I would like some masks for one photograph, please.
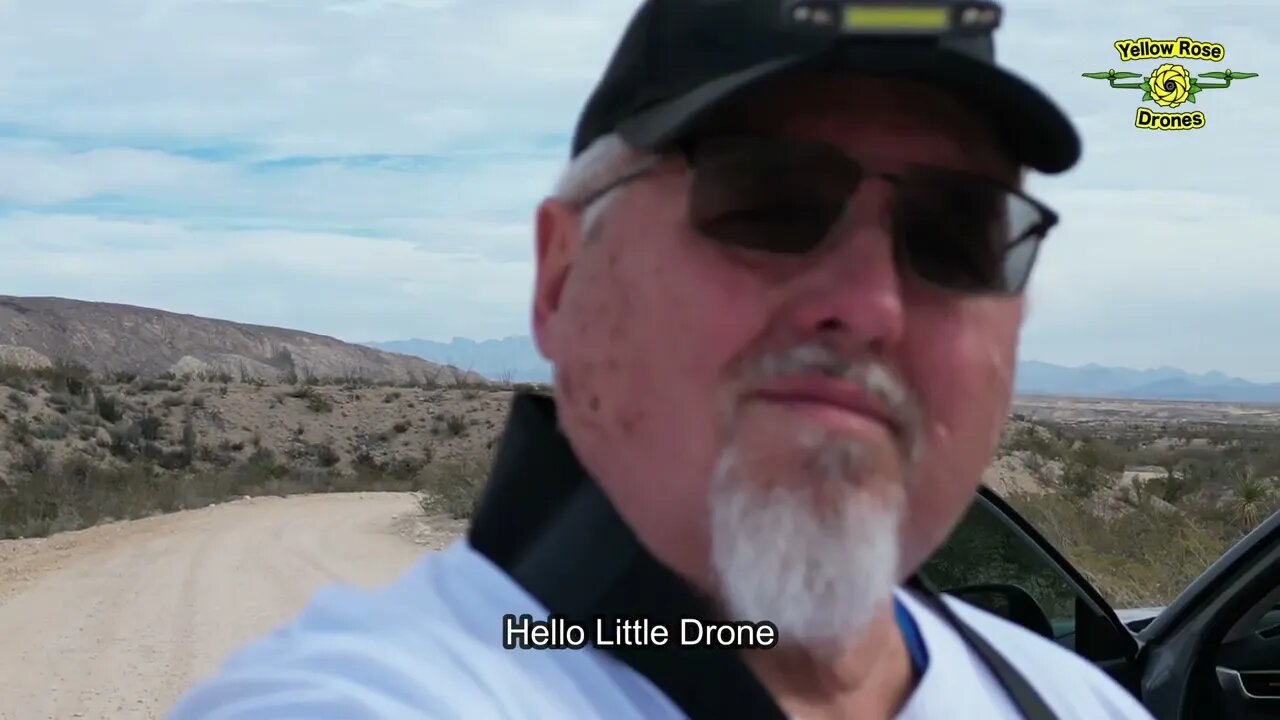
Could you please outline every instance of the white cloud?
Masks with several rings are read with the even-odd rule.
[[[0,292],[110,300],[320,331],[355,340],[403,337],[493,336],[527,332],[534,206],[559,171],[574,120],[636,0],[172,0],[0,0],[0,212]],[[1000,43],[1002,60],[1058,98],[1080,125],[1087,153],[1079,168],[1062,177],[1032,179],[1031,189],[1061,211],[1064,221],[1043,252],[1023,354],[1053,361],[1171,364],[1280,380],[1280,300],[1268,268],[1280,268],[1280,227],[1273,192],[1280,151],[1270,140],[1280,96],[1280,68],[1264,30],[1280,22],[1280,6],[1262,2],[1211,5],[1143,0],[1125,3],[1010,0]],[[1193,132],[1143,132],[1132,127],[1138,97],[1079,75],[1112,67],[1149,71],[1148,63],[1121,63],[1110,43],[1122,37],[1183,35],[1224,43],[1231,68],[1261,75],[1202,97],[1208,128]]]
[[[105,136],[153,134],[178,138],[230,137],[260,145],[277,155],[432,152],[465,140],[481,143],[497,134],[565,132],[631,9],[631,3],[574,0],[473,3],[227,2],[121,0],[88,4],[72,0],[30,0],[17,5],[0,31],[0,45],[14,61],[0,86],[0,108],[48,131]]]
[[[107,193],[140,193],[155,192],[178,186],[191,193],[207,192],[219,185],[225,186],[235,173],[233,168],[200,162],[162,152],[124,148],[107,148],[78,152],[68,152],[48,147],[0,150],[0,199],[31,205],[53,204],[88,198]]]
[[[452,252],[427,252],[410,241],[335,234],[262,231],[214,231],[193,229],[173,222],[107,220],[81,216],[26,215],[0,219],[0,250],[4,257],[5,284],[23,283],[22,277],[38,274],[91,283],[95,274],[105,269],[114,277],[133,282],[164,275],[180,276],[190,280],[206,274],[260,267],[287,279],[291,275],[337,280],[344,278],[359,280],[399,279],[405,282],[426,282],[444,292],[469,292],[477,288],[476,272],[494,271],[494,285],[500,287],[512,278],[502,275],[504,263],[477,263],[477,255],[464,247]],[[83,262],[75,266],[63,261],[68,250]]]
[[[535,155],[524,159],[499,156],[443,160],[440,168],[409,172],[392,166],[348,166],[335,162],[258,171],[231,163],[204,161],[153,151],[113,148],[76,153],[23,143],[11,150],[0,145],[0,198],[34,208],[94,198],[103,194],[129,194],[151,215],[217,222],[220,218],[273,227],[348,227],[403,235],[424,247],[455,250],[461,247],[477,254],[527,259],[531,241],[531,220],[536,202],[549,190],[563,160]]]
[[[532,280],[529,263],[486,261],[463,247],[453,252],[430,252],[404,239],[376,239],[331,233],[198,230],[173,222],[114,221],[74,216],[26,215],[0,219],[0,282],[7,294],[60,296],[132,303],[243,321],[285,325],[361,339],[394,337],[382,313],[402,323],[409,319],[433,332],[466,334],[465,328],[478,317],[527,304]]]

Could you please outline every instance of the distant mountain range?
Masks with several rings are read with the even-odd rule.
[[[447,343],[418,339],[363,343],[371,348],[414,356],[434,362],[441,362],[433,358],[452,357],[448,363],[465,370],[469,370],[494,380],[508,380],[518,382],[550,382],[552,378],[551,366],[540,356],[531,336],[513,336],[508,338],[479,341],[458,337]]]
[[[1280,383],[1255,383],[1216,372],[1197,374],[1170,367],[1141,370],[1092,364],[1076,367],[1067,367],[1028,359],[1018,364],[1015,387],[1018,394],[1166,400],[1280,403]],[[447,343],[420,339],[364,343],[380,350],[416,356],[433,362],[451,364],[494,379],[529,382],[550,382],[552,368],[540,357],[530,336],[514,336],[501,339],[479,341],[457,337]]]
[[[1020,362],[1017,371],[1016,389],[1021,394],[1055,395],[1163,400],[1184,400],[1275,403],[1280,401],[1280,383],[1257,383],[1229,376],[1218,371],[1196,374],[1170,367],[1141,370],[1092,364],[1076,367],[1066,367],[1032,360]]]

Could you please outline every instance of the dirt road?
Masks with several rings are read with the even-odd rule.
[[[203,509],[98,527],[45,539],[0,542],[0,720],[39,720],[45,718],[161,718],[190,681],[210,673],[235,647],[295,615],[319,586],[340,582],[368,585],[390,581],[430,547],[442,547],[460,528],[423,525],[410,495],[390,493],[361,493],[243,500]]]

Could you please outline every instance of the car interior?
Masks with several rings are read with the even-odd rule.
[[[1280,719],[1280,530],[1280,517],[1254,532],[1262,539],[1214,566],[1169,607],[1113,609],[1067,559],[999,497],[984,489],[944,546],[917,573],[923,583],[1004,618],[1076,652],[1108,672],[1144,702],[1157,718]]]

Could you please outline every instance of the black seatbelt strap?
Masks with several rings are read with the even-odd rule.
[[[981,635],[960,618],[941,596],[929,592],[922,597],[926,604],[940,614],[944,619],[980,657],[1003,687],[1025,720],[1056,720],[1057,716],[1020,672]]]
[[[641,618],[666,625],[676,635],[682,618],[715,619],[714,605],[647,552],[595,482],[579,464],[566,439],[558,431],[554,403],[550,398],[518,393],[482,504],[473,518],[467,537],[473,548],[511,576],[551,614],[594,629],[594,617]],[[601,648],[646,678],[692,720],[732,717],[748,720],[785,720],[784,712],[747,666],[739,651],[730,648],[671,645]],[[1020,673],[975,631],[962,622],[930,586],[914,577],[907,587],[950,624],[989,667],[1026,720],[1054,720],[1054,714]]]
[[[525,554],[509,569],[510,575],[551,612],[590,628],[594,615],[610,618],[642,618],[665,625],[676,638],[683,618],[711,619],[710,605],[646,552],[595,483],[585,482],[570,496],[559,513],[549,522]],[[653,682],[674,703],[693,720],[730,717],[748,720],[786,720],[786,715],[733,648],[682,645],[674,641],[663,647],[611,646],[603,650]]]
[[[659,609],[644,604],[618,603],[626,599],[608,597],[622,580],[655,570],[644,567],[646,558],[631,533],[596,486],[587,482],[579,488],[511,571],[512,577],[551,611],[577,622],[586,622],[604,606],[620,616],[634,615],[633,610],[677,630],[679,617],[697,612],[692,595],[662,608],[661,615],[655,616]],[[727,683],[737,687],[732,692],[757,695],[752,718],[784,718],[782,712],[742,665],[734,661],[729,652],[673,646],[661,649],[609,648],[609,653],[648,677],[656,664],[682,666],[682,682],[673,686],[670,680],[659,686],[692,717],[703,703],[692,696],[725,696]],[[1056,720],[1056,716],[1016,668],[924,584],[914,580],[908,585],[951,626],[988,666],[1026,720]]]

